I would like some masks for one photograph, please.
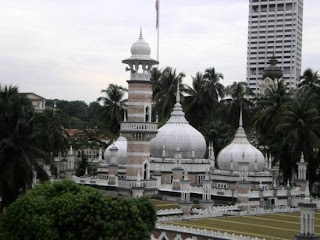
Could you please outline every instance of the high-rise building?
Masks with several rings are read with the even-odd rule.
[[[278,61],[278,66],[283,70],[283,77],[286,82],[287,90],[296,88],[301,74],[302,31],[303,13],[303,0],[249,0],[249,14],[248,35],[247,58],[247,80],[249,87],[257,93],[259,89],[259,81],[261,81],[263,72],[273,53]]]

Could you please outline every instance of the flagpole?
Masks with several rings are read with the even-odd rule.
[[[160,24],[158,23],[160,23],[159,18],[160,20],[160,0],[157,0],[158,8],[157,19],[158,17],[157,22],[157,60],[159,63],[159,28]]]

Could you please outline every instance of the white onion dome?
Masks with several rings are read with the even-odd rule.
[[[179,87],[177,93],[177,101],[174,107],[170,117],[166,124],[159,129],[156,137],[152,139],[150,145],[150,149],[151,157],[162,158],[162,157],[169,158],[174,158],[175,155],[178,148],[180,149],[181,157],[186,159],[197,158],[195,159],[203,158],[206,151],[206,143],[204,138],[200,132],[190,125],[186,119],[180,103],[180,98]]]
[[[143,56],[147,57],[150,56],[151,50],[149,45],[143,38],[142,34],[142,30],[140,30],[140,34],[139,38],[131,47],[131,51],[132,57],[135,56]]]
[[[217,164],[219,169],[222,170],[228,171],[232,170],[237,171],[239,170],[239,162],[248,162],[249,164],[248,170],[252,172],[255,171],[263,171],[264,167],[265,160],[263,154],[259,150],[249,143],[245,132],[242,126],[242,109],[240,113],[240,118],[239,127],[232,142],[227,146],[220,151],[217,157]],[[231,170],[231,165],[234,167]]]
[[[118,149],[116,157],[117,161],[117,164],[122,165],[126,164],[127,152],[127,140],[123,136],[119,136],[119,138],[105,150],[104,155],[104,157],[105,163],[110,164],[110,148],[115,147]]]
[[[137,64],[137,60],[138,62],[138,64],[148,63],[150,68],[151,68],[152,65],[159,64],[159,62],[155,60],[150,57],[151,50],[150,46],[143,38],[142,33],[142,29],[140,29],[140,34],[138,40],[134,43],[132,44],[131,49],[131,57],[127,59],[125,59],[121,62],[128,64],[132,67],[131,65],[133,64]]]

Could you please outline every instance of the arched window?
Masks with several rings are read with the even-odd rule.
[[[145,179],[146,180],[148,176],[147,177],[148,171],[148,164],[146,163],[144,164],[144,168],[143,179]]]
[[[149,122],[150,120],[150,116],[149,116],[150,114],[150,110],[148,106],[145,108],[145,122]]]

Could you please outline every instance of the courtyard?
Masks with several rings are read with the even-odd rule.
[[[290,240],[294,239],[295,234],[300,231],[300,212],[295,212],[286,214],[283,213],[252,216],[241,216],[223,217],[209,218],[195,219],[187,221],[178,221],[166,222],[169,224],[188,227],[211,230],[214,231],[226,232],[232,234],[255,237],[262,239],[264,238],[267,240]],[[315,233],[318,234],[320,233],[320,212],[315,212]]]

